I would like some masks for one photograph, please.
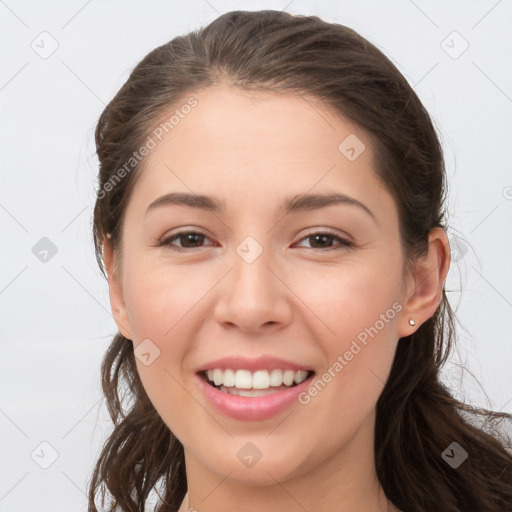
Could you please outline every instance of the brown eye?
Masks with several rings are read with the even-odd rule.
[[[192,249],[201,248],[203,243],[205,239],[209,239],[203,233],[192,231],[182,231],[162,240],[158,245],[161,246],[167,246],[173,249],[180,251],[188,249]],[[179,241],[179,245],[172,243],[175,241]]]
[[[328,232],[316,232],[305,237],[300,241],[306,240],[310,240],[310,245],[312,249],[317,250],[324,250],[335,249],[340,247],[353,247],[353,243],[339,236],[334,233]],[[337,241],[338,245],[333,247],[333,241]]]

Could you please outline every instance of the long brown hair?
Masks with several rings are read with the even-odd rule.
[[[202,29],[176,38],[150,52],[133,70],[130,77],[101,114],[96,131],[96,144],[100,165],[93,231],[97,260],[103,273],[102,245],[109,242],[119,256],[123,217],[130,194],[145,160],[127,170],[116,183],[112,181],[146,139],[162,115],[189,95],[226,79],[240,88],[315,95],[335,111],[357,123],[372,139],[379,175],[398,204],[402,244],[411,260],[427,251],[429,229],[439,226],[446,230],[444,205],[446,192],[445,173],[442,150],[431,119],[410,85],[387,57],[368,41],[346,26],[328,23],[315,16],[294,16],[287,13],[267,10],[255,12],[237,11],[224,14]],[[389,379],[378,401],[374,449],[378,478],[388,498],[403,511],[494,512],[512,510],[512,458],[509,439],[500,438],[500,422],[512,420],[512,416],[472,407],[455,399],[440,381],[439,371],[451,353],[454,336],[454,317],[444,290],[442,300],[435,314],[411,336],[400,339]],[[89,512],[96,512],[95,498],[100,489],[111,496],[111,510],[142,511],[151,491],[160,487],[162,500],[158,512],[176,512],[187,490],[183,446],[160,418],[144,390],[136,368],[132,342],[118,333],[113,339],[102,363],[102,385],[114,427],[99,457],[89,487]],[[468,458],[454,470],[442,453],[455,442],[468,453]],[[123,406],[127,394],[130,406]]]

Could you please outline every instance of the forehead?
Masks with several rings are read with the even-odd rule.
[[[335,112],[316,97],[263,91],[246,91],[230,85],[220,85],[192,94],[197,103],[195,107],[186,111],[145,159],[134,193],[143,196],[147,206],[149,199],[167,192],[177,191],[200,193],[225,198],[228,203],[238,200],[242,206],[266,204],[275,196],[337,190],[359,198],[376,196],[385,192],[374,168],[371,142],[364,130]],[[159,121],[160,125],[181,107],[176,103]]]
[[[231,160],[235,158],[241,162],[255,160],[269,160],[278,157],[288,160],[310,159],[315,160],[320,153],[337,157],[339,152],[339,143],[351,134],[363,139],[368,138],[359,127],[331,109],[319,99],[310,95],[265,91],[247,91],[231,85],[225,84],[208,88],[194,95],[198,104],[179,120],[153,154],[161,156],[167,146],[171,146],[176,157],[185,152],[190,159],[195,156],[214,157],[216,161],[225,158]],[[177,103],[170,109],[171,113],[181,108]],[[164,120],[170,118],[168,113],[163,116]]]

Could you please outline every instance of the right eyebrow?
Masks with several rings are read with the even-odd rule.
[[[224,201],[207,196],[187,193],[168,193],[158,198],[149,205],[146,211],[146,215],[153,209],[166,205],[185,205],[193,208],[197,208],[214,213],[222,214],[225,210],[226,206]]]

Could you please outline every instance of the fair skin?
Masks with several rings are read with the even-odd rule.
[[[106,242],[104,251],[113,313],[120,332],[137,346],[147,338],[159,348],[161,354],[147,367],[137,359],[138,373],[159,415],[184,446],[189,505],[199,512],[253,511],[377,511],[398,510],[387,501],[375,473],[373,441],[376,403],[388,377],[399,338],[411,334],[436,311],[449,265],[449,247],[445,231],[436,228],[430,232],[428,253],[409,271],[400,243],[398,211],[394,200],[373,169],[371,143],[365,132],[327,109],[319,100],[287,94],[251,93],[223,84],[193,94],[199,103],[150,154],[127,206],[122,235],[122,265],[115,275],[113,248]],[[396,303],[401,306],[358,354],[307,405],[297,402],[281,414],[261,421],[240,421],[214,410],[197,385],[195,371],[202,364],[225,356],[242,355],[251,358],[264,353],[309,366],[318,377],[325,373],[365,328],[372,326]],[[284,200],[299,194],[325,194],[335,192],[347,195],[370,209],[347,203],[281,215],[279,209]],[[151,202],[170,192],[205,194],[225,201],[225,212],[214,213],[187,206],[169,204],[146,211]],[[355,134],[367,148],[351,162],[337,148],[349,134]],[[248,235],[255,239],[264,252],[249,264],[235,250]],[[236,453],[250,441],[263,456],[252,468],[242,464]],[[187,237],[176,238],[171,245],[158,247],[157,242],[183,230],[203,233],[179,253],[171,247],[186,247]],[[320,239],[311,236],[328,230],[354,244],[349,248],[334,238]]]

